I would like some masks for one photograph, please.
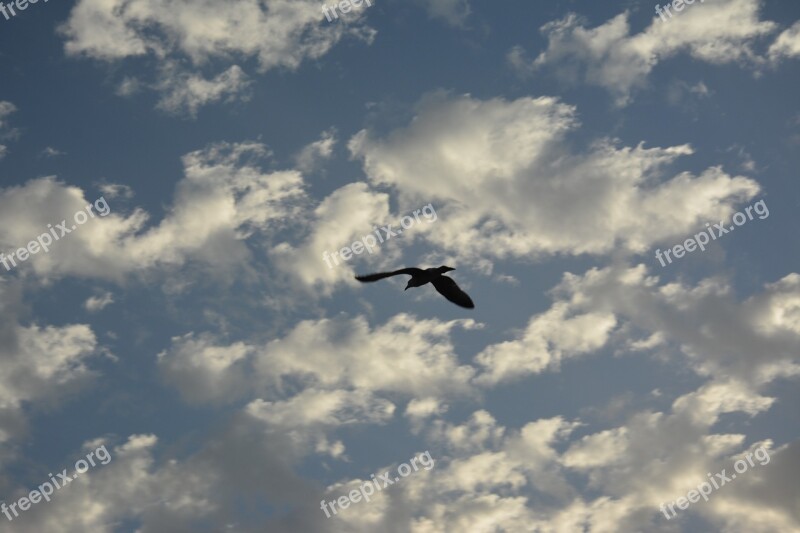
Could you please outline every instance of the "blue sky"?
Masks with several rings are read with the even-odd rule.
[[[319,0],[80,0],[31,4],[0,24],[0,252],[18,260],[0,271],[0,498],[18,514],[0,515],[0,532],[100,532],[257,531],[347,532],[800,531],[798,379],[800,375],[800,253],[795,245],[798,209],[800,6],[788,0],[714,0],[693,3],[661,21],[650,2],[379,0],[328,23]],[[452,276],[477,304],[473,311],[453,306],[428,286],[406,291],[400,278],[363,286],[353,276],[405,266],[455,266]],[[319,502],[333,500],[427,451],[436,465],[412,473],[375,497],[327,518]],[[322,257],[429,204],[435,212],[375,249],[329,268]],[[660,509],[759,449],[770,459],[671,516]],[[24,511],[19,499],[102,445],[112,457]],[[656,256],[717,223],[733,228],[732,216],[758,204],[756,214],[726,235],[662,267]],[[63,220],[78,222],[46,251],[18,252]],[[93,205],[85,224],[73,217]]]

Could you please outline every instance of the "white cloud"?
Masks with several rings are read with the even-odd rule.
[[[461,454],[470,453],[477,453],[488,448],[493,449],[498,446],[505,434],[505,428],[498,425],[496,420],[488,411],[480,410],[473,413],[466,423],[458,425],[440,420],[434,420],[431,425],[429,437],[436,442],[444,444],[448,449]]]
[[[593,352],[606,344],[612,331],[618,322],[612,313],[605,312],[571,313],[569,307],[561,303],[556,303],[551,309],[532,318],[525,331],[519,339],[489,346],[476,356],[476,361],[486,368],[487,373],[479,378],[479,382],[493,384],[510,379],[519,379],[533,373],[539,373],[548,369],[556,368],[563,359]]]
[[[656,16],[648,27],[639,33],[631,35],[627,11],[595,28],[588,28],[575,13],[544,25],[541,30],[548,40],[548,48],[531,63],[527,60],[523,49],[515,46],[509,54],[510,63],[524,74],[551,65],[563,79],[573,82],[582,82],[606,88],[613,94],[618,105],[628,104],[632,92],[645,85],[647,77],[657,64],[682,52],[687,52],[695,59],[715,64],[738,63],[757,65],[763,62],[752,47],[758,39],[772,32],[776,27],[776,23],[758,20],[762,0],[721,0],[689,6],[665,22]]]
[[[236,343],[227,345],[208,335],[173,338],[172,346],[159,356],[159,365],[167,381],[175,385],[187,400],[198,402],[228,402],[256,394],[268,399],[284,397],[285,387],[295,380],[322,390],[341,388],[415,395],[436,391],[441,395],[467,395],[472,393],[470,382],[474,369],[457,363],[449,337],[451,330],[459,326],[468,329],[478,327],[471,319],[446,322],[420,319],[401,313],[382,326],[371,328],[363,317],[331,320],[301,321],[286,336],[263,345]],[[338,354],[334,365],[331,360],[331,354]],[[296,353],[304,353],[304,358],[296,358]],[[203,387],[196,387],[197,382],[205,383]]]
[[[447,425],[447,434],[459,436],[450,442],[439,439],[433,456],[436,460],[435,468],[428,477],[412,475],[396,485],[391,493],[381,493],[358,513],[342,513],[337,518],[346,523],[348,531],[373,531],[391,523],[415,532],[458,531],[513,531],[531,529],[551,533],[559,533],[589,528],[593,531],[673,531],[658,509],[661,503],[673,501],[706,479],[705,472],[732,471],[732,461],[761,445],[770,451],[772,459],[790,470],[785,472],[759,465],[724,488],[713,493],[709,502],[696,503],[687,513],[698,513],[718,531],[740,531],[730,516],[731,508],[774,480],[784,492],[776,498],[758,497],[758,512],[735,512],[753,531],[795,530],[798,524],[793,512],[798,490],[792,479],[796,449],[773,449],[769,441],[744,446],[744,435],[707,434],[712,424],[692,418],[689,412],[674,407],[672,413],[639,412],[630,418],[625,426],[604,429],[567,442],[581,425],[558,417],[532,421],[517,429],[500,426],[487,412],[476,412],[464,426]],[[340,494],[358,486],[360,479],[339,481]],[[736,398],[738,393],[732,388],[726,392]],[[586,484],[589,491],[578,490]]]
[[[103,309],[109,305],[114,302],[113,295],[109,291],[104,291],[103,293],[97,296],[92,296],[85,301],[84,306],[87,311],[91,312],[95,312],[99,311]]]
[[[295,157],[295,165],[297,169],[306,174],[318,170],[323,162],[332,156],[334,146],[336,145],[337,141],[335,128],[331,128],[321,134],[320,140],[311,143],[304,147]]]
[[[343,390],[328,391],[309,388],[285,401],[270,402],[257,399],[250,403],[246,409],[249,414],[265,423],[271,432],[276,432],[286,435],[300,451],[310,447],[318,454],[326,454],[336,458],[341,458],[346,450],[341,440],[331,443],[327,437],[327,432],[354,425],[371,424],[383,425],[392,419],[395,409],[394,404],[386,399],[376,397],[366,390],[347,391]]]
[[[527,329],[518,339],[489,346],[476,358],[486,369],[486,373],[477,378],[479,382],[491,383],[512,375],[509,364],[531,373],[544,371],[552,360],[571,354],[591,353],[620,342],[629,347],[632,340],[625,337],[633,331],[643,332],[645,341],[637,344],[636,349],[675,347],[680,350],[689,365],[698,375],[724,379],[728,389],[736,379],[748,390],[760,387],[779,377],[791,377],[800,374],[800,312],[800,275],[794,273],[765,286],[764,290],[738,303],[725,280],[710,278],[692,286],[674,282],[659,286],[657,277],[649,275],[644,264],[633,267],[617,266],[590,270],[583,275],[565,274],[562,283],[553,291],[559,297],[549,310],[534,317]],[[620,339],[609,334],[615,324],[619,325]],[[737,410],[750,411],[739,406]]]
[[[332,257],[333,253],[371,233],[376,224],[381,224],[389,218],[389,196],[384,193],[373,192],[365,183],[351,183],[332,192],[309,215],[305,223],[308,227],[307,235],[301,243],[294,245],[287,242],[280,243],[272,249],[271,254],[276,266],[302,287],[309,289],[313,288],[321,294],[330,294],[334,284],[348,282],[353,284],[353,259],[349,263],[339,256]],[[385,246],[372,249],[374,254],[385,254],[392,248]],[[370,255],[365,249],[361,255]]]
[[[222,3],[211,0],[200,0],[189,3],[166,0],[80,0],[72,9],[68,19],[59,29],[66,40],[65,49],[69,56],[82,56],[112,62],[143,56],[155,57],[159,66],[158,80],[153,86],[164,93],[158,106],[171,111],[183,111],[194,114],[200,106],[219,100],[222,96],[237,97],[246,86],[246,74],[236,63],[256,59],[260,73],[279,67],[295,69],[304,61],[322,57],[345,36],[351,36],[370,42],[376,33],[364,24],[364,4],[334,24],[325,22],[321,9],[325,2],[319,0],[230,0]],[[209,76],[201,74],[202,68],[221,61],[232,62],[225,71]],[[123,94],[130,94],[133,87],[127,77],[119,91]],[[187,63],[192,66],[176,69],[175,65]]]
[[[769,56],[771,60],[776,62],[782,59],[800,56],[800,21],[794,23],[791,27],[782,32],[775,41],[769,48]]]
[[[5,409],[10,408],[18,408],[24,401],[52,398],[56,393],[55,389],[68,389],[70,385],[92,376],[85,364],[85,359],[94,354],[97,340],[89,326],[80,324],[61,327],[48,326],[43,328],[35,325],[24,327],[17,327],[16,334],[19,348],[11,356],[3,361],[2,381],[0,385],[0,406]]]
[[[171,208],[158,224],[145,229],[149,215],[139,208],[128,215],[118,212],[112,200],[109,205],[111,211],[106,217],[96,216],[55,242],[48,253],[39,253],[18,266],[16,270],[30,271],[43,278],[70,275],[108,279],[119,281],[129,274],[153,268],[177,267],[193,260],[216,266],[218,274],[246,269],[250,252],[243,241],[256,232],[266,232],[283,223],[295,213],[298,203],[305,199],[303,178],[295,171],[264,172],[255,165],[268,155],[266,147],[257,143],[221,143],[186,155],[183,159],[185,177],[178,183]],[[72,220],[75,213],[84,210],[88,202],[82,190],[60,183],[51,177],[32,180],[24,185],[0,190],[0,245],[6,250],[25,245],[47,230],[47,224],[58,224],[61,219]]]
[[[472,97],[437,93],[421,100],[412,123],[381,138],[363,129],[348,144],[354,156],[362,159],[365,172],[374,184],[395,186],[402,205],[435,201],[439,218],[434,231],[426,233],[427,238],[446,252],[473,262],[504,258],[583,253],[604,254],[621,248],[642,253],[653,243],[680,238],[711,220],[720,220],[732,214],[737,203],[753,197],[760,190],[757,182],[742,176],[730,176],[718,167],[711,167],[696,175],[686,171],[670,177],[665,167],[693,151],[687,144],[664,148],[626,147],[611,139],[602,139],[591,145],[586,153],[575,153],[567,135],[577,128],[576,109],[549,97],[481,100]]]
[[[132,198],[134,195],[133,189],[128,185],[113,183],[102,183],[98,185],[98,189],[102,192],[104,197],[111,199],[119,198],[128,199]]]
[[[154,456],[159,439],[152,435],[132,435],[122,444],[114,447],[106,445],[112,460],[106,465],[98,464],[54,493],[50,502],[41,502],[4,527],[11,533],[46,531],[57,533],[81,531],[111,532],[120,522],[127,520],[142,520],[141,532],[152,532],[180,529],[179,524],[186,530],[203,520],[208,520],[220,511],[222,494],[215,498],[211,496],[213,489],[220,489],[219,473],[200,466],[207,466],[201,458],[190,459],[198,468],[194,471],[185,462],[171,461],[159,467]],[[28,490],[23,487],[17,497],[27,494]],[[70,464],[63,465],[71,471]]]
[[[135,523],[139,532],[158,533],[167,531],[228,530],[252,532],[269,530],[284,533],[297,529],[286,529],[280,524],[286,513],[281,509],[277,516],[265,517],[260,513],[249,516],[241,515],[241,505],[262,505],[265,499],[281,508],[295,509],[294,524],[302,531],[324,531],[324,514],[313,512],[321,498],[321,489],[293,473],[292,468],[309,450],[299,449],[291,438],[267,422],[244,409],[232,416],[229,423],[187,456],[167,447],[160,448],[156,435],[131,435],[121,445],[106,444],[112,459],[108,464],[96,466],[55,493],[50,502],[40,502],[3,528],[10,533],[34,533],[38,532],[69,533],[80,531],[111,533],[123,522]],[[22,486],[13,490],[14,499],[27,495],[32,487]],[[108,442],[103,439],[85,444],[84,449],[99,442]],[[70,461],[61,464],[70,469]]]
[[[119,83],[115,92],[118,96],[127,97],[134,95],[140,92],[144,85],[141,81],[134,77],[126,76]]]
[[[194,118],[200,108],[210,103],[224,99],[228,102],[236,100],[246,100],[250,97],[247,92],[250,85],[248,77],[238,65],[233,66],[209,80],[197,75],[186,72],[173,65],[168,65],[162,70],[158,88],[163,93],[156,107],[174,114],[185,114]]]
[[[519,429],[501,426],[489,411],[477,410],[461,424],[441,420],[447,404],[471,392],[472,368],[459,365],[449,338],[454,327],[475,327],[471,321],[442,322],[398,315],[384,325],[370,327],[364,318],[304,321],[280,338],[265,343],[243,342],[226,343],[208,334],[178,337],[158,359],[163,377],[190,401],[228,403],[247,399],[247,405],[226,430],[215,435],[188,458],[155,464],[154,438],[137,437],[135,466],[118,450],[119,463],[139,470],[121,490],[111,491],[94,476],[91,494],[77,488],[69,503],[79,508],[91,499],[98,508],[83,528],[124,519],[142,520],[142,532],[189,529],[195,519],[207,524],[234,524],[243,531],[270,529],[277,522],[292,523],[294,530],[368,532],[394,525],[417,533],[456,530],[515,530],[533,527],[553,533],[591,527],[593,531],[667,531],[657,506],[675,499],[705,479],[705,472],[726,469],[739,454],[764,444],[775,462],[789,468],[792,450],[750,440],[742,434],[712,432],[721,415],[732,412],[757,417],[775,402],[758,391],[779,373],[764,373],[787,354],[796,359],[799,331],[797,275],[790,275],[739,303],[720,280],[695,285],[661,284],[641,266],[593,269],[580,276],[567,274],[556,291],[550,327],[544,329],[552,348],[592,351],[596,342],[574,336],[585,327],[569,328],[574,316],[609,315],[617,322],[631,325],[624,336],[613,332],[604,343],[627,342],[632,327],[652,337],[658,331],[670,346],[679,346],[694,369],[709,374],[701,361],[717,359],[723,368],[697,389],[680,394],[665,413],[643,409],[631,415],[623,425],[583,430],[580,421],[555,417],[523,422]],[[385,424],[394,418],[396,402],[409,398],[405,416],[421,430],[416,434],[428,441],[436,466],[432,471],[415,473],[354,512],[341,512],[335,523],[325,519],[318,502],[342,494],[361,483],[359,477],[344,477],[323,490],[306,488],[290,468],[309,456],[347,461],[344,430]],[[753,531],[790,530],[798,525],[792,511],[798,486],[774,467],[757,467],[691,510],[720,530],[735,531],[729,510],[774,480],[785,493],[775,498],[757,498],[762,512],[741,518]],[[236,516],[245,491],[273,491],[270,502],[291,501],[293,509],[268,518]],[[751,356],[749,335],[768,348],[740,379],[729,377],[730,346],[738,345]],[[40,528],[60,512],[60,507],[41,508],[33,523]],[[740,331],[739,338],[728,340],[719,326]],[[715,342],[704,346],[691,332]],[[367,471],[382,472],[394,466],[377,466]]]
[[[404,416],[409,419],[413,432],[418,432],[421,428],[425,421],[432,417],[441,415],[447,412],[448,406],[440,400],[434,397],[428,397],[419,399],[415,398],[410,401],[407,406],[405,411]]]
[[[84,324],[71,324],[59,326],[22,325],[18,317],[22,311],[22,296],[21,287],[17,282],[7,279],[0,279],[0,444],[20,435],[25,429],[24,408],[32,406],[56,406],[66,397],[87,385],[96,374],[87,365],[90,359],[98,354],[96,337],[91,328]]]
[[[252,389],[249,381],[251,377],[251,367],[247,358],[252,356],[253,348],[240,342],[225,346],[216,344],[214,338],[210,334],[198,335],[188,334],[181,337],[173,337],[171,349],[158,354],[159,365],[166,380],[175,383],[187,401],[192,402],[227,401],[234,397],[242,396]]]

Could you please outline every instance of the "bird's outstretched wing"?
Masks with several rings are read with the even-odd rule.
[[[455,304],[465,308],[475,308],[474,304],[470,297],[463,291],[459,287],[454,280],[446,276],[443,275],[433,279],[431,283],[434,285],[435,289],[447,299]]]
[[[423,273],[423,269],[413,268],[406,268],[390,272],[378,273],[371,274],[359,276],[355,276],[355,279],[362,282],[372,282],[380,280],[389,277],[401,274],[418,275]]]

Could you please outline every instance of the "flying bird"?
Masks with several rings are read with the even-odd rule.
[[[471,309],[475,307],[473,302],[469,296],[463,291],[459,287],[454,280],[444,274],[455,269],[448,266],[442,266],[438,267],[424,269],[416,268],[405,268],[391,272],[377,273],[359,276],[355,276],[355,279],[362,282],[373,282],[396,275],[407,274],[412,277],[408,282],[405,290],[414,287],[419,287],[432,282],[435,289],[448,300],[462,307]]]

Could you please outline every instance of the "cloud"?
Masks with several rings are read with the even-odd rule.
[[[516,429],[502,426],[486,411],[477,411],[462,425],[434,420],[426,436],[436,441],[436,466],[433,478],[418,480],[411,476],[394,489],[403,493],[384,506],[370,508],[370,517],[342,515],[352,530],[359,530],[407,519],[417,531],[482,530],[514,530],[530,528],[552,533],[590,528],[594,531],[667,531],[659,505],[676,499],[706,479],[706,472],[731,471],[733,461],[762,446],[789,471],[781,474],[776,467],[758,465],[711,495],[710,501],[697,503],[687,513],[696,513],[718,529],[728,531],[741,529],[730,518],[729,510],[775,480],[783,492],[779,498],[757,497],[760,512],[736,513],[755,531],[791,530],[799,525],[794,503],[799,492],[790,474],[795,470],[796,446],[774,447],[770,441],[758,441],[745,445],[745,435],[708,433],[722,412],[762,412],[770,403],[755,401],[751,393],[732,383],[709,386],[677,398],[668,412],[655,412],[644,409],[631,415],[624,425],[579,433],[583,424],[558,417],[533,420]],[[718,397],[706,405],[716,413],[711,417],[696,417],[690,399]]]
[[[83,531],[110,532],[122,522],[136,523],[138,532],[149,533],[168,531],[193,531],[210,528],[219,531],[234,528],[238,531],[274,530],[263,516],[244,517],[236,508],[243,504],[256,504],[266,498],[279,505],[289,503],[299,507],[309,501],[319,501],[319,490],[290,471],[298,456],[289,440],[277,433],[265,439],[263,422],[244,411],[233,416],[231,421],[198,450],[186,457],[174,456],[175,450],[159,449],[159,439],[153,434],[130,435],[124,442],[116,446],[107,445],[112,460],[106,465],[98,464],[54,494],[51,501],[38,503],[3,527],[10,533],[30,533],[41,531],[60,533]],[[20,487],[13,492],[14,499],[28,494],[29,487]],[[88,448],[108,440],[98,439],[84,445],[84,451]]]
[[[404,415],[410,421],[412,428],[412,432],[417,433],[425,421],[431,417],[441,415],[447,412],[448,408],[447,404],[434,397],[429,397],[420,399],[412,399],[407,405]]]
[[[17,271],[30,272],[42,278],[72,275],[119,281],[131,274],[148,270],[176,268],[191,260],[215,266],[218,275],[246,269],[250,252],[244,241],[253,234],[272,230],[291,217],[305,197],[303,179],[295,170],[264,172],[256,165],[269,155],[266,147],[257,143],[220,143],[188,154],[183,158],[184,178],[178,182],[172,205],[158,224],[147,227],[148,214],[139,207],[125,216],[111,200],[109,215],[92,218],[53,244],[48,253],[38,253],[17,267]],[[58,224],[62,218],[70,222],[77,211],[83,211],[90,201],[81,189],[64,184],[51,177],[32,180],[23,185],[0,190],[0,245],[5,249],[16,249],[48,230],[47,224]]]
[[[668,85],[666,92],[666,96],[667,102],[671,105],[680,107],[694,111],[696,111],[699,101],[707,99],[714,94],[702,81],[692,85],[682,80],[675,80]]]
[[[463,27],[471,12],[471,8],[469,0],[416,0],[420,3],[424,5],[430,17],[440,19],[453,26],[459,27]]]
[[[10,102],[0,100],[0,140],[15,137],[17,132],[9,127],[7,117],[17,110],[16,106]],[[0,160],[8,153],[8,149],[6,145],[0,144]]]
[[[544,67],[552,67],[561,78],[572,83],[585,83],[606,88],[614,97],[617,105],[626,105],[630,100],[631,94],[645,85],[647,77],[657,64],[682,52],[688,52],[694,59],[714,64],[734,63],[757,66],[764,62],[752,48],[757,41],[775,30],[776,23],[758,20],[762,0],[722,0],[690,6],[665,22],[655,16],[650,25],[638,34],[631,34],[627,11],[594,28],[587,28],[584,21],[573,13],[542,26],[541,30],[548,40],[548,47],[532,63],[527,59],[524,49],[515,46],[507,58],[520,73],[529,74]]]
[[[27,407],[51,408],[63,402],[65,398],[87,385],[97,374],[88,367],[89,360],[99,354],[96,336],[90,327],[84,324],[70,324],[58,326],[32,324],[22,325],[18,316],[23,312],[21,287],[16,281],[5,278],[0,281],[0,443],[4,443],[21,435],[26,430],[25,415]]]
[[[721,278],[708,278],[693,286],[676,283],[657,285],[657,278],[648,276],[646,267],[640,265],[626,269],[592,269],[583,277],[566,274],[560,287],[580,309],[585,303],[594,310],[605,309],[645,332],[658,333],[681,350],[692,368],[701,375],[735,378],[755,386],[761,386],[781,376],[794,376],[800,368],[796,362],[800,339],[800,330],[794,310],[800,300],[800,275],[792,273],[777,281],[766,285],[762,291],[740,302],[735,299],[730,286]],[[598,283],[612,283],[601,288]]]
[[[577,426],[559,417],[532,421],[517,429],[502,427],[485,411],[477,411],[463,425],[447,424],[444,430],[449,442],[442,442],[431,455],[438,461],[429,478],[411,476],[395,489],[404,493],[402,497],[392,498],[391,508],[395,517],[402,516],[415,525],[413,530],[426,532],[443,531],[515,531],[536,528],[548,532],[549,509],[560,507],[564,500],[576,495],[565,479],[558,461],[558,447]],[[544,496],[550,504],[537,509],[533,504],[531,493]],[[378,524],[393,520],[387,511]]]
[[[367,390],[318,390],[309,388],[287,400],[272,402],[256,399],[247,406],[247,412],[267,424],[270,432],[285,434],[291,439],[298,450],[311,449],[318,454],[327,454],[334,458],[344,458],[345,445],[340,441],[330,442],[327,434],[348,426],[372,424],[384,425],[392,419],[395,409],[394,403],[382,398],[377,398]]]
[[[158,354],[159,366],[165,379],[178,387],[186,401],[193,402],[228,401],[247,394],[248,390],[252,390],[252,366],[248,359],[253,356],[253,348],[240,342],[227,345],[219,345],[214,337],[209,334],[198,335],[188,334],[181,337],[173,337],[171,348]]]
[[[487,373],[479,378],[478,382],[494,384],[509,379],[519,379],[529,374],[539,373],[549,369],[558,368],[561,360],[592,352],[606,345],[610,335],[617,323],[613,314],[605,312],[592,312],[572,315],[568,306],[558,303],[546,312],[532,318],[521,338],[487,347],[476,356],[476,361],[487,369]]]
[[[118,198],[129,199],[135,195],[133,189],[128,185],[113,183],[102,183],[97,186],[105,198],[112,199]]]
[[[6,101],[0,101],[0,129],[4,129],[8,127],[7,117],[13,113],[17,110],[16,106],[10,102]]]
[[[511,257],[538,257],[560,254],[606,254],[619,249],[642,252],[656,242],[676,240],[710,220],[720,220],[733,214],[735,205],[758,194],[759,184],[743,176],[730,176],[718,167],[709,167],[697,175],[687,172],[669,175],[666,167],[694,151],[687,145],[648,148],[619,146],[615,139],[599,139],[582,154],[573,148],[568,135],[577,129],[576,109],[550,97],[484,100],[435,92],[418,103],[414,120],[381,138],[364,129],[351,139],[348,146],[373,184],[394,187],[403,206],[435,201],[439,217],[435,229],[425,237],[446,252],[473,263]]]
[[[781,33],[770,47],[768,52],[770,59],[774,62],[789,58],[793,58],[800,55],[800,21],[793,23],[793,25]]]
[[[335,128],[331,128],[321,134],[321,139],[307,145],[296,154],[295,158],[295,167],[305,174],[311,173],[319,169],[322,163],[332,156],[333,149],[337,142]]]
[[[159,355],[159,367],[165,380],[176,387],[187,401],[198,403],[227,403],[243,398],[260,397],[267,400],[284,399],[295,379],[317,390],[355,389],[359,391],[393,393],[413,396],[437,391],[438,395],[466,396],[474,392],[470,382],[475,371],[469,366],[458,365],[449,336],[455,327],[470,329],[478,326],[471,320],[442,321],[421,319],[400,313],[381,326],[370,328],[364,317],[300,321],[286,336],[261,345],[241,342],[226,344],[209,335],[189,335],[173,338],[171,347]],[[330,365],[330,356],[338,353],[336,365]],[[305,354],[302,359],[296,357],[297,352]]]
[[[680,351],[688,364],[698,375],[723,379],[730,392],[734,380],[741,382],[740,390],[756,390],[779,377],[792,377],[800,374],[800,365],[796,354],[800,351],[800,275],[793,273],[765,286],[763,291],[741,302],[733,298],[731,287],[721,279],[709,278],[692,287],[676,282],[659,285],[657,277],[649,275],[644,264],[632,267],[610,267],[590,270],[581,276],[567,273],[553,293],[559,297],[550,309],[532,318],[528,328],[516,339],[487,347],[475,359],[486,369],[477,381],[491,383],[525,373],[540,373],[563,357],[595,352],[618,342],[611,329],[616,325],[627,346],[632,339],[626,338],[639,332],[644,339],[659,338],[658,342],[639,343],[638,349],[662,350],[664,342]],[[696,408],[695,412],[700,417],[704,410]],[[510,367],[522,370],[514,375]]]
[[[323,2],[319,0],[234,0],[221,3],[210,0],[200,0],[190,4],[165,0],[80,0],[71,10],[69,17],[58,29],[65,39],[65,51],[69,56],[91,58],[111,63],[139,57],[153,57],[158,65],[158,73],[152,86],[162,93],[158,107],[169,111],[195,114],[200,107],[227,97],[227,101],[241,98],[247,86],[247,74],[235,63],[220,72],[219,64],[256,60],[260,73],[277,68],[297,69],[302,62],[322,57],[346,35],[370,42],[376,33],[365,25],[363,5],[335,24],[325,23],[321,10]]]
[[[192,403],[247,404],[184,458],[158,451],[155,436],[139,435],[114,448],[112,464],[90,472],[87,482],[64,491],[62,503],[36,507],[16,531],[74,531],[78,513],[65,513],[61,505],[80,510],[91,503],[95,512],[82,515],[82,527],[104,532],[102,524],[138,520],[142,531],[191,530],[199,523],[221,529],[225,523],[243,531],[371,531],[393,527],[426,532],[470,529],[510,530],[533,527],[552,533],[590,527],[594,530],[659,530],[665,527],[657,506],[679,497],[705,479],[705,473],[729,469],[739,455],[765,445],[774,463],[756,467],[690,510],[718,528],[730,523],[730,509],[756,494],[759,487],[775,482],[785,493],[775,498],[757,497],[762,512],[740,517],[753,531],[790,530],[799,524],[793,506],[798,493],[792,475],[796,449],[713,429],[726,412],[756,417],[775,403],[759,390],[778,375],[791,376],[785,358],[796,358],[800,324],[797,320],[799,274],[788,275],[739,303],[720,279],[693,284],[661,283],[642,266],[592,269],[579,276],[568,274],[554,292],[554,307],[531,319],[532,324],[545,315],[551,322],[538,333],[547,336],[548,350],[587,352],[658,332],[707,380],[696,389],[680,393],[662,413],[641,405],[620,426],[592,427],[559,416],[520,422],[519,427],[503,426],[487,409],[479,409],[460,422],[441,419],[448,405],[473,395],[474,368],[459,363],[450,339],[455,327],[475,328],[474,321],[438,321],[400,315],[372,327],[363,317],[305,320],[276,340],[228,342],[209,333],[178,336],[158,358],[162,377]],[[300,464],[322,460],[348,461],[347,438],[355,429],[386,425],[394,420],[397,403],[407,399],[406,416],[437,462],[433,471],[415,473],[355,512],[341,512],[336,522],[326,521],[318,505],[359,485],[367,475],[341,475],[326,488],[314,486],[294,473]],[[588,327],[573,320],[576,316],[611,316],[618,325],[599,341],[578,335]],[[731,373],[731,345],[747,353],[753,341],[765,349],[746,371]],[[273,514],[241,516],[241,504],[265,499],[277,508]],[[383,472],[396,466],[376,464],[364,472]],[[641,349],[664,350],[664,344],[645,343]],[[720,372],[709,371],[715,358]],[[741,332],[729,340],[729,329]],[[697,338],[715,340],[706,346]]]
[[[237,64],[209,80],[197,75],[185,72],[173,65],[169,65],[162,71],[158,89],[163,93],[156,107],[177,115],[184,114],[194,118],[200,108],[210,103],[225,99],[226,103],[236,100],[246,100],[250,97],[247,93],[250,83],[246,74]]]
[[[40,156],[42,157],[51,158],[61,156],[66,154],[66,152],[61,151],[52,147],[48,146],[41,152]]]
[[[320,294],[330,294],[335,284],[345,282],[354,283],[352,267],[340,257],[334,261],[331,256],[325,261],[325,253],[333,253],[372,232],[376,224],[381,224],[389,218],[389,196],[384,193],[373,192],[365,183],[351,183],[334,191],[324,199],[320,203],[306,219],[307,234],[300,243],[292,244],[285,242],[277,244],[271,251],[271,256],[276,266],[288,275],[301,287],[308,289],[314,288]],[[387,253],[380,250],[374,253]]]
[[[104,291],[101,295],[88,298],[84,304],[85,309],[90,312],[95,312],[99,311],[103,309],[107,306],[114,302],[113,296],[111,292]]]

